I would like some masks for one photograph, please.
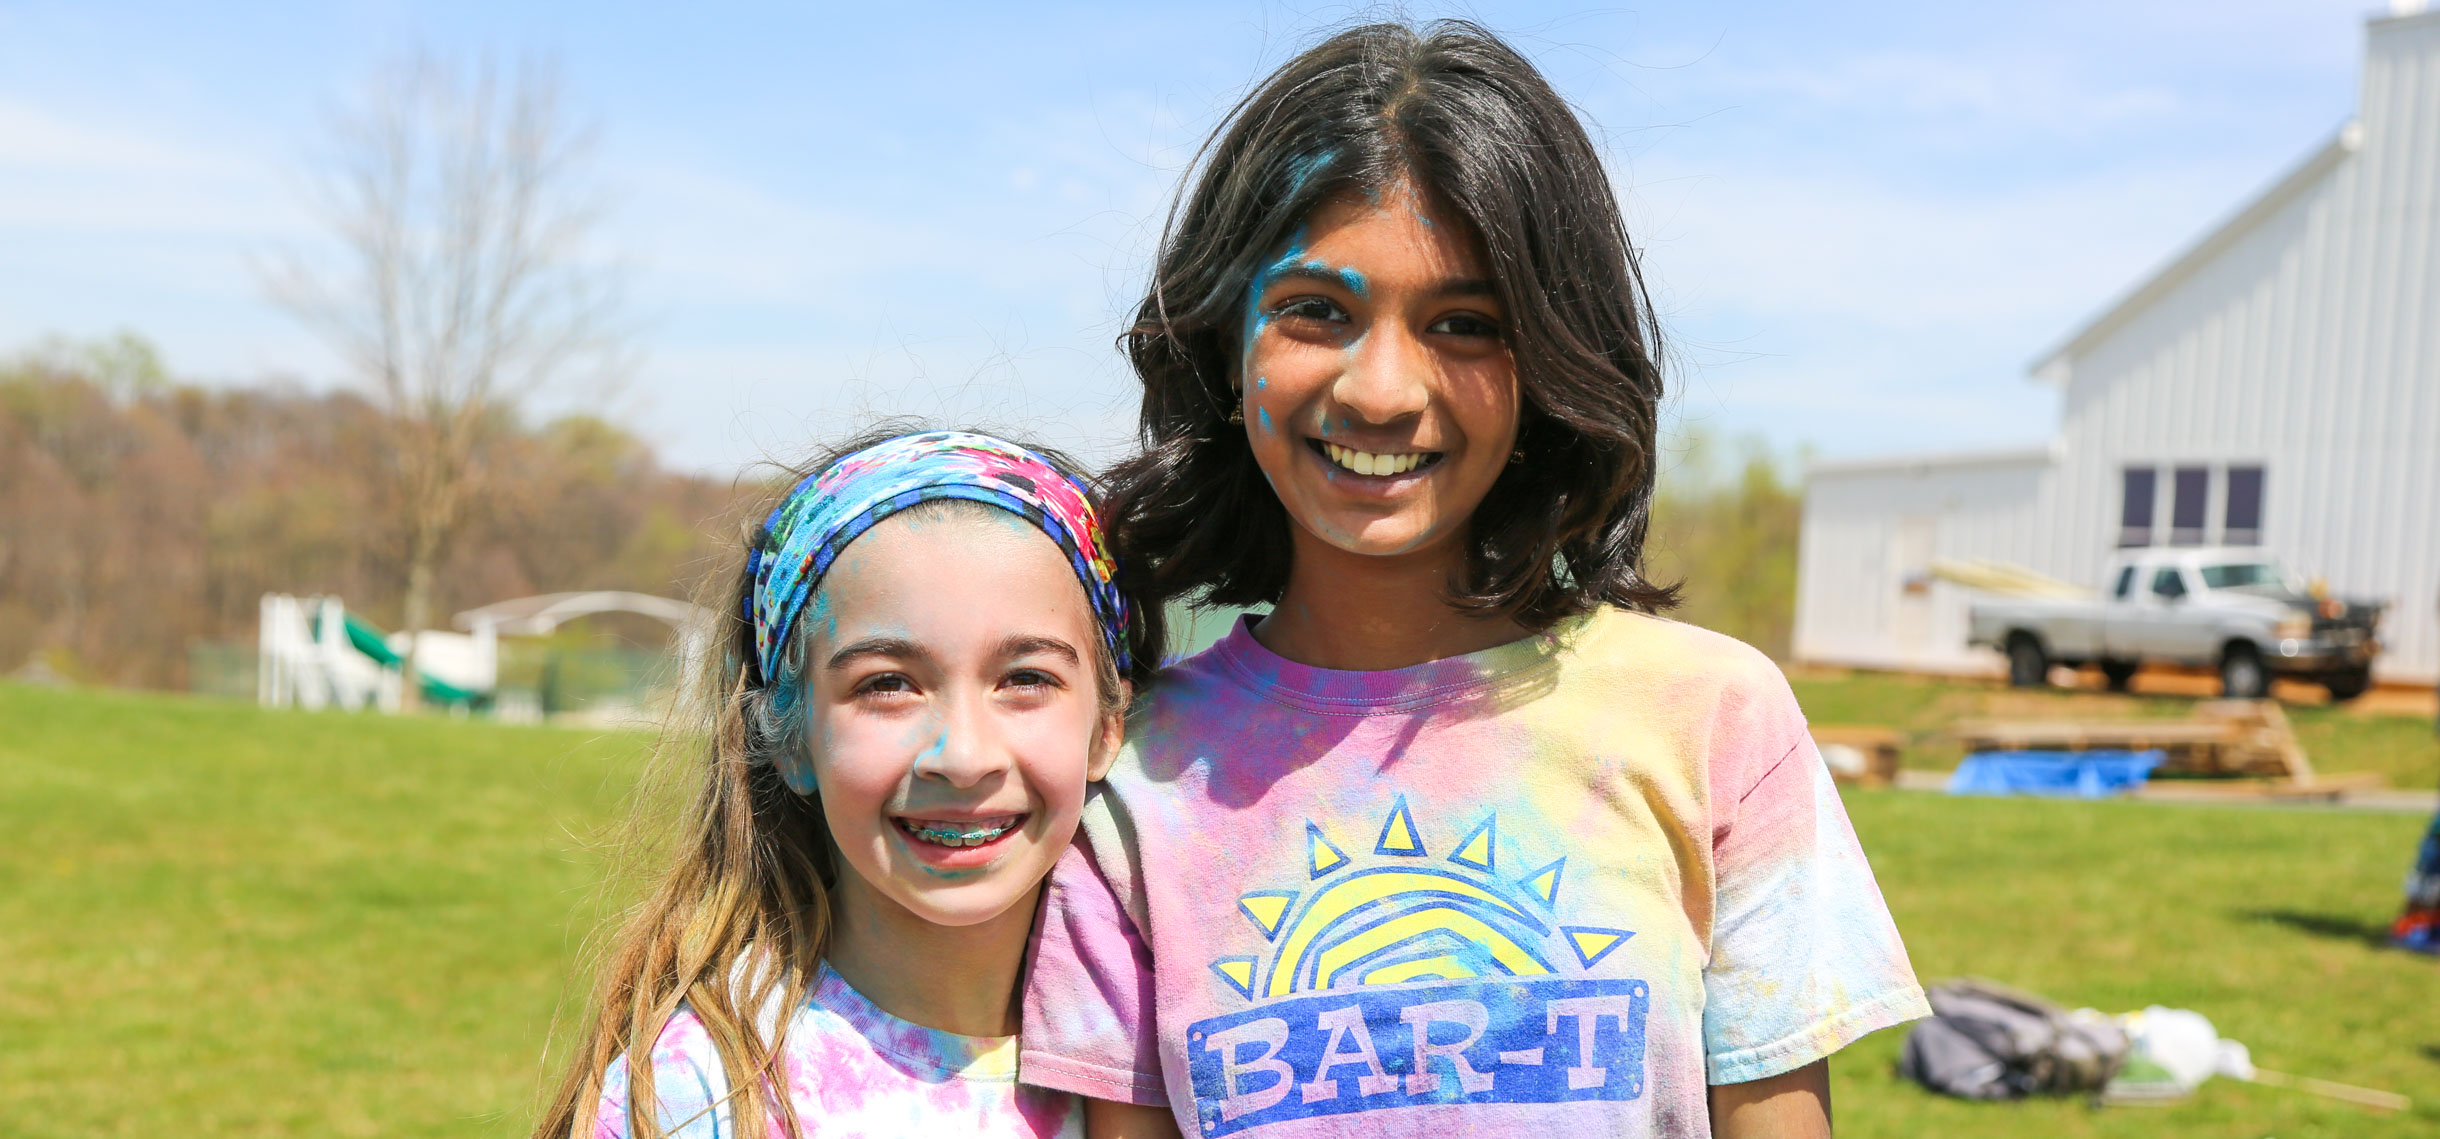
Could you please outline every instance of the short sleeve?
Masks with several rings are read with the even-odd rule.
[[[1050,878],[1024,987],[1019,1074],[1023,1082],[1091,1098],[1149,1106],[1168,1105],[1157,1052],[1153,963],[1148,947],[1081,837],[1062,856]]]
[[[1714,827],[1715,893],[1711,956],[1705,971],[1704,1033],[1710,1084],[1746,1083],[1803,1067],[1874,1031],[1930,1014],[1895,926],[1824,764],[1788,698],[1790,719],[1799,726],[1792,744],[1733,801],[1717,805],[1726,825]]]
[[[735,1131],[725,1104],[726,1082],[710,1039],[693,1015],[683,1010],[670,1019],[653,1051],[653,1079],[659,1125],[669,1139],[731,1139]],[[627,1058],[623,1054],[607,1068],[592,1139],[628,1139],[630,1090]]]

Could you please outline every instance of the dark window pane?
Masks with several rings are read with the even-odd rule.
[[[2205,587],[2216,589],[2266,588],[2273,589],[2283,588],[2285,584],[2275,567],[2266,563],[2236,563],[2200,567]]]
[[[2257,466],[2231,466],[2228,471],[2224,542],[2233,545],[2253,545],[2259,543],[2263,498],[2264,468]]]
[[[2176,469],[2173,476],[2172,529],[2171,542],[2180,545],[2200,545],[2204,539],[2210,471],[2204,467],[2182,467]]]
[[[2149,467],[2129,467],[2124,470],[2122,488],[2122,521],[2119,545],[2123,547],[2145,546],[2151,543],[2157,471]]]
[[[2165,598],[2174,598],[2183,596],[2187,592],[2178,570],[2174,568],[2162,568],[2156,571],[2152,583],[2152,593]]]
[[[2116,598],[2123,600],[2129,597],[2137,570],[2135,566],[2129,565],[2122,569],[2113,592]]]

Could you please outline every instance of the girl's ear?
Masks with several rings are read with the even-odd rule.
[[[1092,758],[1088,767],[1088,782],[1101,781],[1114,764],[1123,740],[1127,708],[1132,702],[1132,684],[1122,679],[1119,683],[1121,698],[1117,708],[1102,717]]]
[[[799,796],[810,797],[818,793],[818,781],[808,744],[783,751],[775,764],[785,784]]]

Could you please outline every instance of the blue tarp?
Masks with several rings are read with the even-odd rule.
[[[2164,760],[2163,751],[2092,750],[2088,751],[1991,751],[1969,755],[1956,769],[1946,788],[1952,794],[2007,795],[2018,794],[2087,798],[2104,798],[2128,792],[2146,782],[2152,770]]]

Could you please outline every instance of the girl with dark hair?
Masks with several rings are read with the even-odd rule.
[[[1136,597],[1269,608],[1157,678],[1051,887],[1026,985],[1024,1079],[1091,1097],[1096,1134],[1828,1135],[1826,1056],[1866,1033],[1929,1013],[1902,946],[1787,684],[1768,659],[1733,640],[1656,617],[1674,598],[1640,572],[1662,389],[1651,310],[1599,156],[1579,121],[1528,61],[1478,26],[1359,26],[1295,58],[1239,105],[1207,146],[1170,223],[1126,348],[1143,385],[1143,454],[1113,472],[1109,513],[1119,560]]]
[[[660,757],[694,789],[669,866],[649,898],[633,909],[603,966],[589,1021],[536,1139],[887,1137],[951,1132],[965,1139],[1076,1136],[1082,1123],[1074,1097],[1015,1082],[1017,980],[1043,879],[1071,839],[1087,786],[1113,759],[1127,699],[1158,647],[1158,617],[1121,594],[1087,485],[1064,458],[986,435],[939,431],[867,436],[818,464],[769,510],[715,609],[726,667],[708,667],[692,730],[673,732]]]

